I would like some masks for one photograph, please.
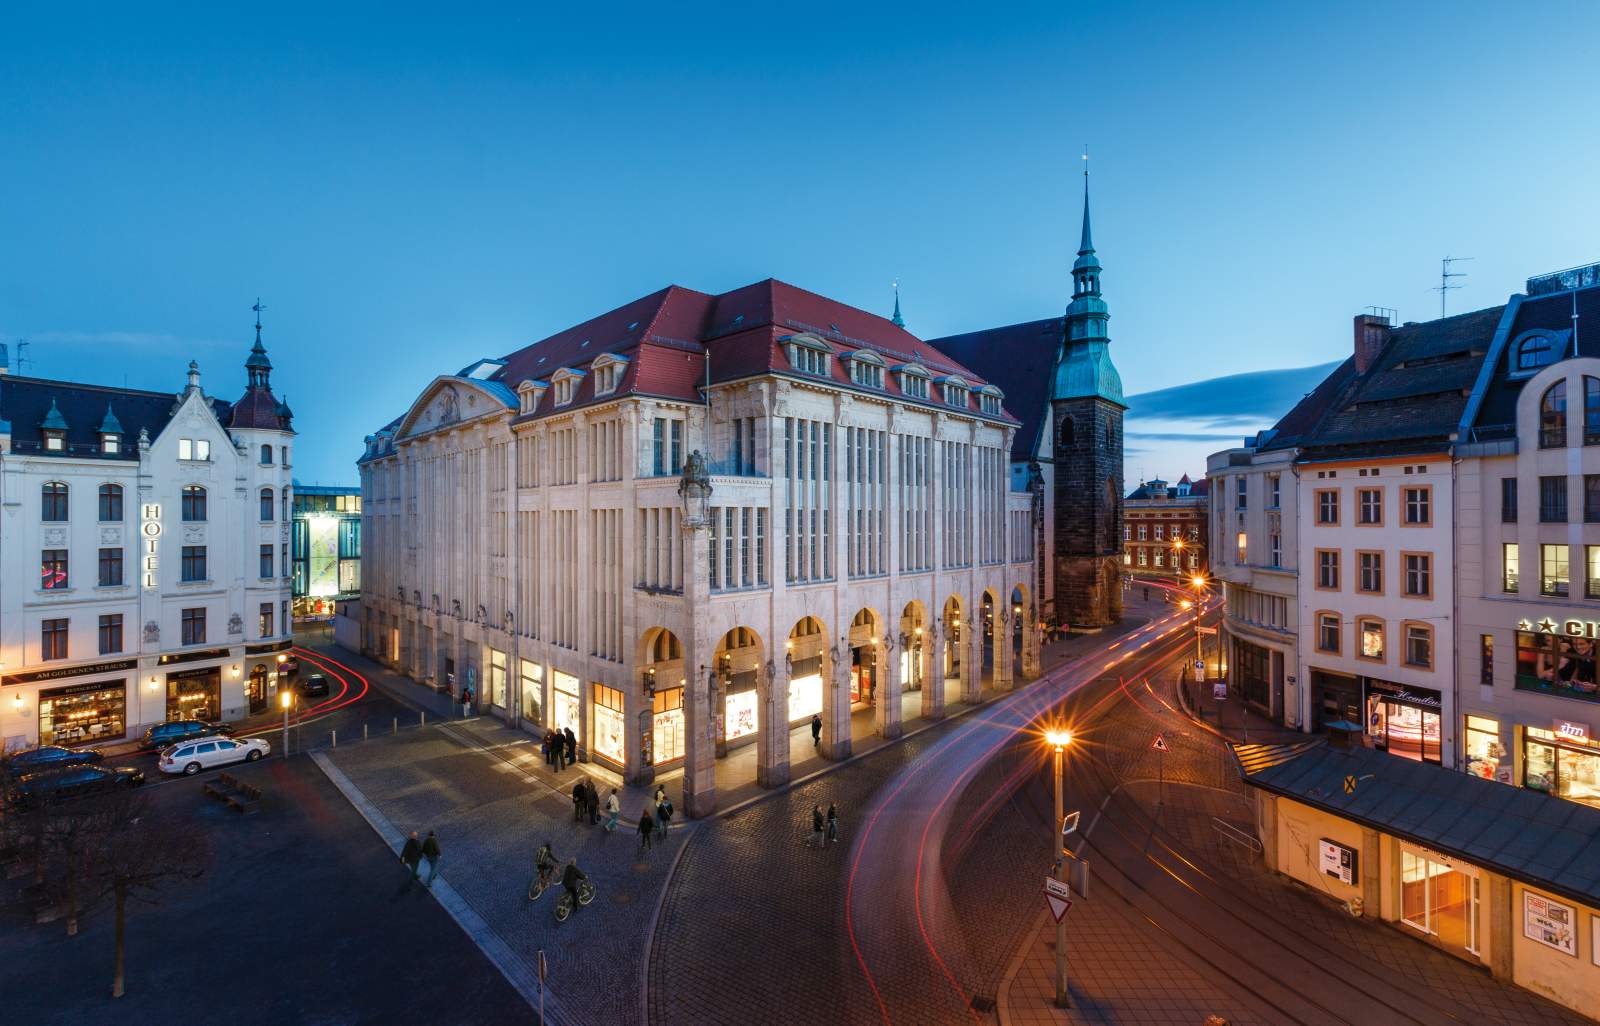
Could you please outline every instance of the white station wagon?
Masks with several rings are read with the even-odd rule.
[[[202,770],[238,762],[254,762],[269,754],[272,749],[267,741],[257,738],[237,738],[215,735],[185,742],[162,751],[159,760],[159,768],[163,773],[192,775]]]

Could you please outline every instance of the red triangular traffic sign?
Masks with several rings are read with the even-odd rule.
[[[1166,752],[1169,750],[1162,734],[1158,734],[1155,738],[1152,744],[1152,749],[1161,752]]]
[[[1055,922],[1060,923],[1066,912],[1071,906],[1071,901],[1046,892],[1045,896],[1049,910]]]

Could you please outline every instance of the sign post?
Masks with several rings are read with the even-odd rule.
[[[1169,749],[1163,735],[1158,733],[1152,743],[1151,748],[1158,753],[1158,809],[1164,805],[1164,757]]]
[[[1053,877],[1046,875],[1044,893],[1048,909],[1054,920],[1058,925],[1063,923],[1065,913],[1072,906],[1070,886]]]
[[[539,982],[539,1026],[544,1026],[545,1022],[544,1007],[544,995],[548,969],[544,950],[542,948],[537,950],[537,971]]]

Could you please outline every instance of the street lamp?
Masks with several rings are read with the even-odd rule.
[[[280,702],[283,712],[283,733],[282,737],[283,755],[286,760],[289,753],[287,738],[289,726],[289,713],[293,703],[293,692],[284,688],[280,693]]]
[[[1051,853],[1057,881],[1065,883],[1067,879],[1066,865],[1062,853],[1063,842],[1062,831],[1064,823],[1063,766],[1065,749],[1072,741],[1071,731],[1062,729],[1046,730],[1045,739],[1053,748],[1055,779],[1055,814],[1052,831]],[[1055,994],[1056,1006],[1064,1008],[1071,1007],[1066,975],[1066,936],[1064,914],[1056,923],[1055,956]]]

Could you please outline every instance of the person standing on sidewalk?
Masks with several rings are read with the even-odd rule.
[[[419,865],[422,854],[422,846],[415,831],[413,831],[405,843],[400,854],[400,859],[408,868],[410,872],[407,887],[418,879]]]
[[[541,740],[540,748],[543,759],[548,768],[552,764],[550,737],[548,730]]]
[[[811,723],[811,731],[814,747],[819,747],[822,730],[822,722],[819,714],[814,714]]]
[[[581,822],[587,810],[588,799],[584,780],[581,779],[574,784],[572,792],[572,799],[574,811],[574,822]]]
[[[835,804],[830,803],[826,818],[826,839],[827,843],[836,843],[838,840],[838,816]]]
[[[620,812],[620,803],[616,789],[612,788],[606,802],[607,818],[605,829],[609,832],[616,828]]]
[[[659,828],[663,839],[668,831],[674,810],[673,804],[667,796],[663,793],[661,801],[657,808],[660,824]]]
[[[824,817],[820,805],[814,805],[812,817],[812,832],[808,840],[808,844],[819,847],[824,844]]]
[[[651,842],[652,834],[655,826],[655,822],[651,809],[647,807],[641,814],[638,824],[638,830],[641,840],[641,852],[648,852],[652,847]]]
[[[664,829],[662,818],[662,809],[663,805],[666,800],[666,793],[663,785],[658,785],[653,796],[652,803],[655,813],[656,825],[657,829]]]
[[[565,756],[569,765],[577,763],[577,743],[575,735],[570,727],[564,728]]]
[[[599,823],[600,796],[592,778],[586,780],[586,810],[589,822],[591,826]]]
[[[430,887],[437,876],[441,853],[440,847],[436,838],[434,831],[430,830],[422,843],[421,854],[429,863],[429,875],[424,882],[424,885]]]
[[[558,730],[552,729],[549,736],[549,740],[555,771],[558,775],[563,772],[567,765],[565,740]]]

